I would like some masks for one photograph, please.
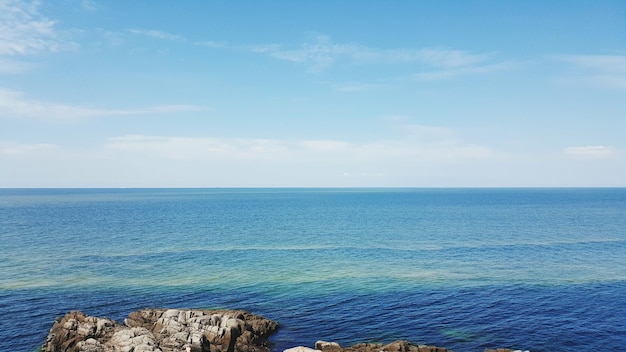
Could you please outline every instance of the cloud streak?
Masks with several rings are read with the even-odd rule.
[[[492,54],[476,54],[461,50],[438,48],[429,48],[413,49],[409,48],[391,49],[374,48],[362,45],[334,43],[329,36],[319,35],[314,37],[312,41],[307,42],[296,48],[286,48],[278,44],[268,44],[252,46],[248,49],[255,53],[267,55],[276,59],[307,65],[312,71],[320,71],[330,68],[334,63],[345,62],[352,64],[411,64],[418,65],[425,74],[434,71],[430,79],[451,77],[455,75],[475,73],[484,73],[503,69],[509,67],[504,64],[492,63]]]
[[[145,36],[157,39],[175,41],[183,41],[186,39],[179,35],[168,33],[160,30],[148,29],[131,29],[127,31],[132,34]]]
[[[596,159],[597,158],[602,158],[602,159],[614,157],[617,155],[617,150],[613,147],[609,146],[597,145],[592,145],[590,146],[581,146],[569,147],[564,150],[565,154],[572,156],[588,158]]]
[[[12,142],[0,142],[0,155],[9,156],[22,156],[30,154],[39,154],[51,151],[59,150],[60,146],[53,144],[44,143],[28,144]]]
[[[620,55],[562,55],[554,57],[556,60],[567,63],[578,70],[577,76],[583,81],[598,87],[621,89],[626,89],[626,56]]]
[[[92,108],[73,105],[45,102],[29,99],[21,92],[4,88],[0,88],[0,117],[24,118],[54,121],[70,121],[87,118],[92,118],[110,116],[152,114],[164,114],[180,112],[207,111],[207,107],[192,105],[161,105],[142,108],[122,109],[106,109]]]
[[[320,72],[340,63],[364,65],[381,65],[408,64],[420,72],[416,77],[429,80],[450,78],[455,76],[471,74],[482,74],[511,68],[512,64],[494,62],[492,53],[472,53],[467,51],[443,48],[397,48],[387,49],[371,47],[350,43],[336,43],[327,35],[315,35],[312,39],[294,47],[273,43],[246,45],[229,43],[224,41],[195,41],[193,45],[214,49],[239,51],[265,55],[275,59],[303,65],[313,72]],[[132,28],[125,32],[129,34],[145,36],[161,40],[176,41],[187,41],[185,37],[160,30]],[[355,82],[337,85],[336,89],[340,91],[352,91],[367,90],[381,86]],[[117,38],[122,34],[116,32]]]

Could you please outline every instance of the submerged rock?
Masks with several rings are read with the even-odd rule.
[[[236,310],[190,310],[168,309],[145,309],[130,314],[121,324],[106,318],[88,316],[79,311],[73,311],[57,319],[50,331],[42,350],[46,352],[186,352],[269,352],[266,339],[279,328],[277,323],[244,311]]]
[[[317,341],[315,345],[315,349],[324,352],[447,352],[447,348],[433,346],[412,344],[405,340],[398,340],[388,344],[364,343],[357,344],[350,347],[343,348],[338,344],[334,342]]]
[[[413,344],[405,340],[398,340],[388,344],[362,343],[354,345],[350,347],[343,348],[339,344],[335,342],[317,341],[315,345],[315,350],[311,349],[305,352],[315,351],[326,352],[451,352],[453,351],[442,347],[426,345],[419,345]],[[487,349],[483,352],[531,352],[526,350],[526,351],[506,349]],[[300,351],[291,351],[292,349],[283,351],[286,352],[302,352]]]

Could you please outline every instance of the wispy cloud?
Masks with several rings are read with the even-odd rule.
[[[121,46],[126,44],[133,43],[135,39],[142,39],[149,38],[162,41],[183,42],[187,41],[185,37],[160,30],[154,29],[146,29],[134,28],[118,31],[114,31],[101,28],[96,28],[95,31],[100,37],[103,43],[113,47]]]
[[[98,10],[98,6],[95,1],[91,0],[81,0],[81,8],[86,11],[91,12],[95,12]]]
[[[124,115],[155,114],[163,114],[179,112],[200,111],[205,111],[209,108],[193,105],[161,105],[142,108],[120,109],[109,109],[93,108],[74,105],[49,102],[45,102],[29,99],[21,92],[4,88],[0,88],[0,117],[26,118],[56,121],[70,121],[79,119],[109,116]]]
[[[578,157],[593,158],[608,158],[613,157],[617,155],[617,149],[611,146],[595,145],[590,146],[583,146],[569,147],[564,150],[565,154]]]
[[[386,84],[378,83],[354,82],[345,82],[341,83],[332,83],[331,86],[333,90],[341,92],[358,92],[374,90],[383,88],[387,86]]]
[[[608,88],[616,88],[621,89],[626,88],[626,56],[622,55],[562,55],[554,57],[556,60],[567,63],[579,70],[573,74],[575,78],[591,84],[597,86]]]
[[[340,63],[355,65],[379,65],[408,64],[412,70],[420,72],[413,77],[431,80],[449,78],[462,75],[475,74],[482,74],[509,69],[515,66],[512,62],[496,62],[493,53],[473,53],[468,51],[445,48],[379,48],[351,43],[336,43],[328,35],[313,35],[311,39],[297,46],[291,46],[275,43],[270,43],[249,45],[235,44],[222,41],[197,41],[194,45],[217,49],[244,51],[268,56],[275,59],[303,65],[313,72],[320,72]],[[333,88],[338,91],[351,92],[379,88],[384,85],[380,83],[348,82],[334,84]],[[161,39],[174,40],[184,40],[183,37],[156,30],[149,30],[131,29],[130,33],[145,35]]]
[[[179,35],[168,33],[160,30],[148,29],[128,29],[129,33],[137,35],[141,35],[150,37],[158,39],[176,41],[183,41],[186,39]]]
[[[44,143],[28,144],[12,142],[0,142],[0,155],[9,156],[23,156],[29,154],[40,154],[44,152],[57,150],[61,147],[57,145]]]
[[[421,49],[417,50],[411,50],[391,51],[392,57],[406,57],[408,61],[420,61],[434,67],[445,68],[454,68],[472,66],[480,64],[490,59],[490,55],[486,54],[473,54],[465,51],[445,49]],[[407,51],[406,55],[399,55],[395,53],[401,54]]]
[[[55,21],[44,16],[39,13],[40,1],[14,0],[0,0],[0,74],[20,74],[38,66],[24,58],[38,55],[77,48],[78,44],[66,39],[64,35],[60,35]]]
[[[478,65],[470,65],[455,67],[449,67],[442,69],[426,70],[415,75],[414,77],[420,80],[439,80],[452,78],[460,76],[479,74],[486,74],[501,71],[508,70],[516,66],[515,64],[508,62],[501,62],[499,63],[486,63]]]
[[[320,71],[328,68],[338,62],[347,62],[351,64],[417,64],[419,71],[424,73],[435,72],[428,78],[446,78],[454,75],[490,72],[506,68],[505,64],[492,62],[492,54],[477,54],[461,50],[438,48],[406,48],[390,49],[376,48],[348,43],[334,43],[329,36],[317,35],[312,41],[306,42],[295,48],[287,48],[279,44],[268,44],[252,46],[248,49],[256,53],[268,55],[274,58],[301,64],[308,66],[311,70]]]
[[[586,68],[592,70],[605,72],[626,74],[626,56],[612,55],[565,55],[563,56],[558,56],[559,59],[573,64],[582,68]]]
[[[56,51],[62,47],[55,30],[55,21],[49,19],[39,14],[38,10],[39,2],[35,1],[30,2],[18,0],[4,0],[0,2],[0,55],[6,56],[23,55],[43,52]]]

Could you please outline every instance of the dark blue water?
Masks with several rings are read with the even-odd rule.
[[[121,320],[131,311],[145,307],[230,308],[245,309],[279,322],[282,328],[271,339],[275,351],[298,345],[312,346],[319,339],[350,345],[361,341],[389,342],[398,339],[447,347],[459,351],[479,351],[491,347],[510,347],[534,351],[621,350],[626,344],[626,189],[260,189],[0,190],[0,315],[0,351],[33,351],[42,343],[55,318],[73,309]]]

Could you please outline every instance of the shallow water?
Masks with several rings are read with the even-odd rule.
[[[0,190],[0,315],[12,318],[0,320],[0,351],[32,351],[42,343],[55,318],[73,309],[121,320],[131,311],[145,307],[242,308],[280,322],[282,328],[271,338],[275,352],[296,345],[312,346],[317,339],[336,341],[344,345],[367,341],[388,342],[398,339],[443,346],[459,351],[480,351],[488,347],[511,347],[535,351],[620,350],[626,343],[626,189],[250,189],[8,190]]]

